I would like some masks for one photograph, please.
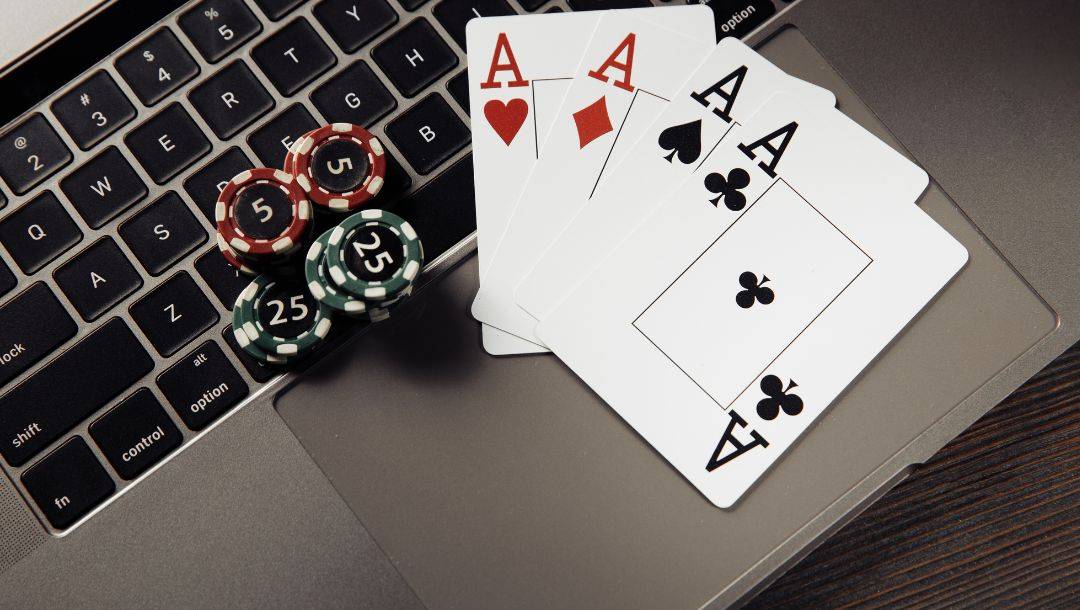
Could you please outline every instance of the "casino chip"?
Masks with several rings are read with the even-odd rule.
[[[362,127],[346,123],[335,123],[318,128],[297,140],[287,153],[285,169],[293,175],[311,200],[316,204],[334,211],[351,211],[360,208],[377,195],[384,183],[386,171],[386,159],[383,147],[380,140]]]
[[[303,283],[261,274],[253,280],[237,299],[233,314],[233,328],[241,330],[252,344],[270,356],[290,360],[309,353],[326,339],[331,327],[331,311],[313,298]]]
[[[356,317],[366,318],[374,322],[389,318],[390,308],[409,296],[412,290],[411,286],[396,297],[388,301],[376,301],[377,306],[349,293],[332,282],[328,276],[325,253],[332,230],[326,232],[317,239],[309,249],[305,261],[305,275],[309,291],[320,302],[334,310]]]
[[[345,291],[367,301],[388,301],[409,291],[423,264],[423,251],[419,238],[411,225],[397,215],[379,209],[365,209],[348,217],[330,232],[326,249],[326,268],[332,282]]]
[[[311,222],[312,208],[298,181],[286,172],[267,168],[255,168],[240,173],[227,183],[221,192],[215,208],[215,218],[218,232],[230,248],[247,259],[259,259],[288,254],[298,249]]]

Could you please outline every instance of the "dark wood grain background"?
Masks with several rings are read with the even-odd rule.
[[[807,607],[1057,607],[1080,608],[1080,347],[1078,343],[942,450],[936,456],[749,603],[750,608]]]

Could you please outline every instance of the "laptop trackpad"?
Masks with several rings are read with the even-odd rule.
[[[474,257],[426,290],[392,320],[363,335],[319,365],[277,401],[280,414],[424,602],[431,607],[687,607],[700,605],[753,566],[1055,327],[1055,316],[983,239],[935,182],[919,204],[970,250],[970,264],[737,506],[725,512],[712,506],[552,356],[491,358],[480,347],[478,326],[467,313],[477,286]],[[784,68],[835,91],[841,109],[889,142],[893,139],[796,29],[784,30],[761,50]]]

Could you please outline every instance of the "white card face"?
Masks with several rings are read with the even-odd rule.
[[[805,103],[797,97],[777,95],[742,126],[537,327],[546,344],[715,505],[729,508],[753,485],[967,261],[967,251],[913,203],[929,184],[926,173],[833,108]]]
[[[603,170],[622,157],[710,49],[715,36],[710,8],[697,5],[656,9],[687,17],[677,32],[650,16],[644,20],[638,11],[604,12],[575,72],[575,76],[537,162],[493,257],[488,255],[487,271],[481,270],[481,287],[471,312],[479,320],[523,338],[533,337],[534,320],[517,306],[512,295],[523,271],[532,267],[538,255],[562,225],[562,220],[576,213],[578,197],[586,197],[597,185]],[[514,190],[510,185],[495,192],[504,202]],[[476,167],[483,167],[480,158],[473,159]],[[483,173],[499,170],[485,167]],[[481,198],[478,184],[478,207]]]
[[[482,18],[469,21],[466,28],[471,116],[473,128],[473,151],[478,253],[481,278],[486,274],[491,253],[505,229],[515,201],[542,151],[539,143],[544,142],[572,80],[575,71],[601,17],[599,12],[581,12]],[[546,351],[542,347],[485,325],[483,335],[484,349],[493,354],[532,353]],[[674,29],[685,27],[698,17],[698,12],[679,9],[649,8],[613,12],[644,15]]]
[[[784,92],[803,97],[808,104],[835,105],[835,96],[827,90],[789,76],[744,44],[732,37],[720,41],[655,122],[650,125],[623,161],[606,176],[604,183],[569,221],[516,290],[516,302],[535,318],[542,319],[618,244],[715,149],[739,122],[749,117],[774,94]]]

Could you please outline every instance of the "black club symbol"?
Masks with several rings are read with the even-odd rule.
[[[794,380],[789,381],[788,387],[784,388],[781,379],[774,375],[767,375],[760,382],[760,389],[767,397],[759,401],[756,407],[758,416],[767,421],[771,421],[777,417],[781,409],[786,414],[790,416],[798,415],[803,410],[803,402],[800,396],[788,393],[798,385]]]
[[[726,178],[722,173],[714,172],[707,175],[704,180],[704,185],[709,191],[718,195],[718,196],[709,200],[714,206],[719,206],[719,202],[722,198],[726,207],[732,211],[740,211],[746,206],[746,196],[739,191],[749,185],[750,179],[749,173],[741,168],[734,168],[728,172]]]
[[[766,305],[772,303],[775,297],[775,293],[771,288],[763,286],[770,279],[763,274],[760,282],[754,273],[747,271],[740,274],[738,281],[744,289],[737,293],[735,299],[738,306],[745,309],[749,309],[757,302]]]

